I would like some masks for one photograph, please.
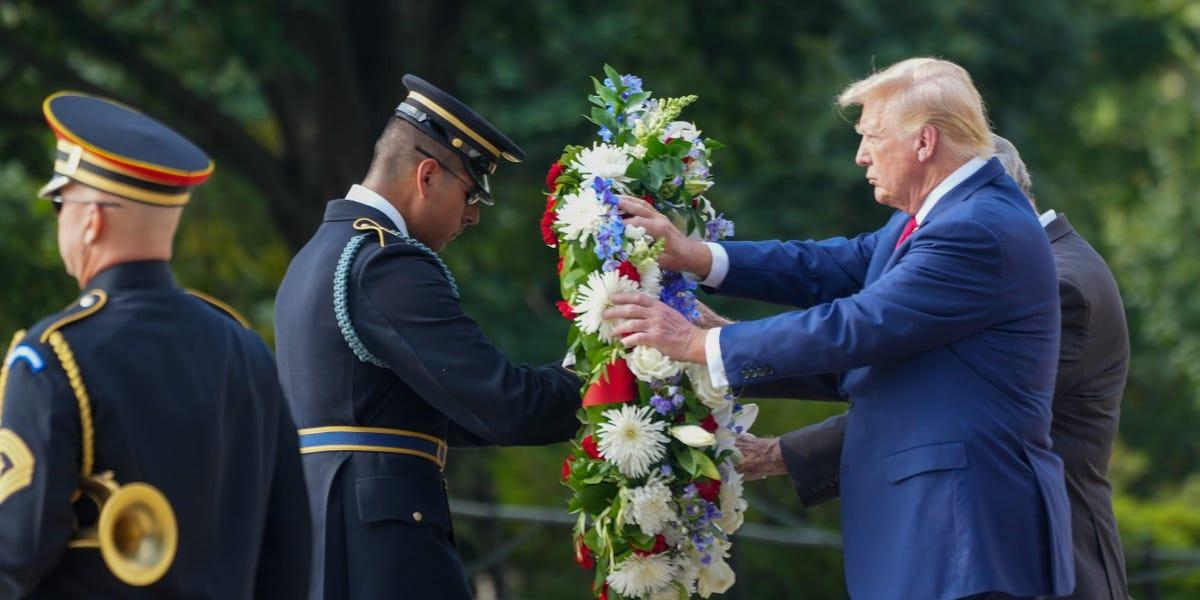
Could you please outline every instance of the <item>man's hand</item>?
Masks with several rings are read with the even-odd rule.
[[[778,438],[760,438],[747,433],[737,435],[735,443],[744,458],[735,466],[745,480],[750,481],[761,479],[772,476],[783,475],[787,473]]]
[[[678,312],[660,301],[641,294],[617,294],[612,297],[613,307],[603,313],[603,319],[619,319],[620,323],[613,331],[627,347],[645,345],[655,348],[673,360],[706,365],[705,340],[707,330],[697,328]]]
[[[620,196],[617,208],[626,215],[624,220],[627,225],[633,225],[643,228],[656,240],[665,240],[665,251],[657,260],[664,269],[689,272],[703,278],[708,276],[712,263],[712,253],[703,242],[689,238],[682,232],[664,215],[660,213],[644,200],[629,196]]]
[[[697,299],[697,309],[700,314],[700,318],[697,323],[699,327],[707,329],[722,327],[733,324],[735,322],[716,313],[709,307]]]

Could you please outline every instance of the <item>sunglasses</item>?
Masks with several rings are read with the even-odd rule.
[[[435,156],[418,146],[414,146],[415,150],[426,157],[434,160],[447,172],[462,183],[468,189],[465,201],[468,206],[473,206],[480,203],[486,206],[494,206],[494,201],[487,189],[478,185],[473,185],[469,183],[447,166]]]
[[[94,204],[102,207],[115,208],[120,208],[121,205],[113,202],[95,201],[85,201],[65,199],[61,194],[54,194],[49,197],[56,215],[60,215],[64,204],[68,203],[79,204]]]

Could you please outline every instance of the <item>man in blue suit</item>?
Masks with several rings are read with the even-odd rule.
[[[636,296],[620,296],[606,317],[626,320],[617,329],[628,345],[652,345],[675,359],[707,365],[712,385],[730,385],[736,393],[750,385],[836,372],[840,394],[853,399],[847,418],[840,473],[846,577],[851,596],[858,598],[1026,597],[1068,594],[1074,585],[1068,506],[1060,459],[1050,451],[1050,408],[1059,340],[1059,313],[1056,274],[1050,246],[1027,200],[995,158],[981,99],[964,69],[943,60],[910,58],[848,87],[838,99],[841,106],[862,105],[856,162],[865,168],[877,202],[898,210],[882,229],[850,239],[836,238],[819,242],[743,242],[704,244],[684,238],[646,204],[631,198],[621,200],[631,222],[667,240],[662,266],[696,274],[719,293],[804,308],[766,319],[705,330],[696,328],[667,306]]]

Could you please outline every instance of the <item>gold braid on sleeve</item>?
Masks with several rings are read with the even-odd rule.
[[[82,439],[81,477],[86,478],[92,474],[94,456],[93,452],[94,436],[90,399],[82,378],[78,364],[72,351],[64,336],[58,331],[53,331],[47,341],[55,353],[67,376],[69,384],[77,400],[79,410]]]

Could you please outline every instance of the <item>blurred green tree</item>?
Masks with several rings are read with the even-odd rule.
[[[51,210],[29,200],[48,171],[53,142],[39,115],[40,100],[55,89],[80,89],[122,99],[171,123],[210,151],[219,165],[212,181],[197,192],[182,229],[175,266],[182,282],[232,301],[270,338],[273,295],[291,252],[303,244],[321,216],[323,201],[340,195],[365,172],[374,138],[404,93],[399,77],[411,71],[455,92],[526,147],[531,164],[503,170],[497,182],[498,207],[484,212],[482,225],[444,254],[463,285],[464,302],[498,344],[518,360],[551,361],[560,355],[566,328],[555,310],[554,253],[541,247],[536,223],[543,205],[540,177],[565,144],[582,144],[594,134],[582,117],[591,76],[605,62],[641,76],[658,95],[700,94],[686,116],[729,147],[716,156],[718,184],[710,196],[738,224],[739,238],[816,238],[868,231],[885,220],[852,160],[857,140],[831,101],[844,85],[896,60],[918,55],[939,55],[966,66],[987,100],[996,130],[1015,142],[1033,171],[1039,204],[1069,213],[1076,226],[1110,261],[1126,299],[1135,354],[1117,463],[1140,463],[1120,477],[1118,509],[1126,539],[1176,546],[1200,545],[1194,526],[1179,528],[1200,452],[1200,305],[1193,301],[1200,281],[1200,257],[1189,245],[1200,225],[1195,191],[1200,183],[1200,6],[1187,0],[948,1],[944,0],[688,1],[573,3],[538,1],[429,0],[328,3],[305,0],[247,3],[182,0],[0,0],[0,248],[6,285],[0,292],[0,330],[21,328],[70,301],[73,285],[58,265]],[[565,529],[525,533],[530,526],[461,521],[458,538],[482,592],[512,598],[583,597],[590,577],[574,568]],[[561,448],[463,452],[451,456],[451,494],[492,501],[564,506],[566,495],[556,480]],[[843,597],[837,550],[740,544],[735,559],[741,577],[730,597]],[[836,527],[836,505],[800,512],[785,481],[749,485],[758,522]],[[831,414],[838,406],[793,402],[767,403],[756,431],[774,435]],[[1155,593],[1184,597],[1200,590],[1193,577],[1159,583]],[[735,318],[755,318],[776,308],[715,302]]]

